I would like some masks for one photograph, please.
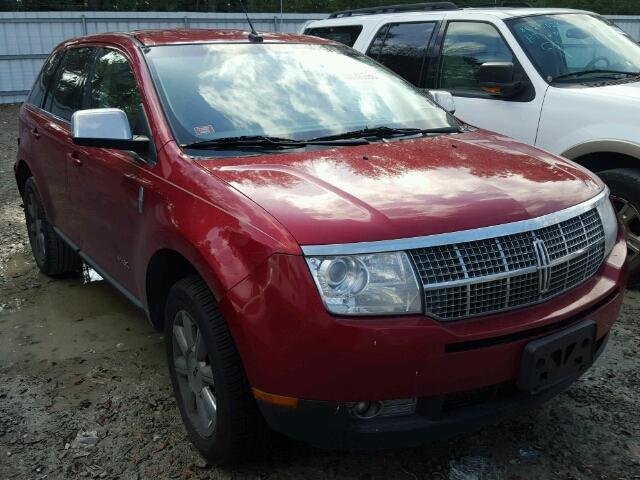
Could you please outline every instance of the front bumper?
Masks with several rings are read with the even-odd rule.
[[[293,438],[321,448],[344,450],[367,450],[416,446],[429,441],[445,439],[455,435],[479,429],[550,399],[572,384],[578,375],[535,395],[519,390],[511,383],[492,386],[473,391],[418,399],[416,412],[411,415],[365,419],[355,418],[350,412],[351,405],[347,403],[308,401],[302,400],[295,409],[273,405],[262,401],[258,401],[261,412],[271,428]],[[598,357],[604,350],[609,337],[604,337],[599,342],[594,357]]]
[[[520,407],[546,400],[576,379],[570,379],[537,395],[524,394],[516,388],[524,347],[532,341],[567,329],[587,319],[596,324],[595,339],[601,353],[608,333],[619,313],[626,284],[626,244],[621,236],[595,277],[575,289],[541,304],[500,314],[450,322],[439,322],[424,316],[361,318],[338,318],[326,313],[303,258],[289,255],[273,255],[249,277],[232,289],[220,302],[220,307],[228,322],[252,387],[260,391],[297,400],[298,408],[288,409],[259,401],[264,416],[274,429],[316,445],[338,448],[377,448],[412,444],[457,433],[494,420]],[[349,415],[345,406],[351,402],[401,399],[418,398],[416,414],[403,417],[372,419],[364,422]],[[448,408],[457,400],[478,394],[491,397],[462,408]]]
[[[493,315],[449,322],[439,322],[421,315],[390,317],[352,318],[332,316],[325,310],[303,257],[288,255],[273,255],[252,274],[229,291],[219,304],[239,350],[250,384],[261,391],[301,399],[334,402],[425,397],[470,390],[511,381],[517,377],[521,355],[525,344],[537,337],[554,332],[586,318],[596,321],[598,340],[607,333],[618,316],[626,283],[626,244],[621,236],[595,277],[570,291],[538,305]]]

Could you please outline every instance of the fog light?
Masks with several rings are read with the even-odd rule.
[[[411,415],[416,412],[417,402],[417,398],[408,398],[404,399],[399,399],[379,401],[359,401],[354,403],[346,404],[350,412],[354,417],[361,419],[370,419],[376,417],[390,417]]]
[[[363,414],[369,408],[370,402],[360,401],[355,404],[354,408],[354,412],[358,414]]]
[[[376,417],[382,410],[382,402],[378,401],[359,401],[352,407],[352,411],[354,415],[358,418],[364,419],[368,419]]]

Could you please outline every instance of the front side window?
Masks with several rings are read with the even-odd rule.
[[[616,78],[640,73],[640,46],[619,29],[600,17],[587,14],[558,14],[518,18],[508,22],[518,42],[545,79],[550,82],[557,80],[577,82],[590,81],[601,81],[604,76]]]
[[[135,130],[137,118],[141,107],[141,98],[138,86],[132,70],[128,62],[124,56],[116,51],[107,49],[101,49],[98,55],[90,82],[90,92],[87,108],[117,108],[123,110],[127,115],[133,132]]]
[[[418,22],[414,23],[397,23],[382,27],[377,34],[368,53],[372,57],[416,86],[420,86],[421,75],[427,51],[436,23],[432,22]]]
[[[51,55],[43,67],[31,91],[27,100],[27,103],[38,107],[42,106],[46,94],[51,85],[52,80],[54,76],[60,60],[62,50],[58,50]]]
[[[82,108],[84,95],[84,89],[87,77],[93,56],[96,51],[92,48],[71,48],[65,53],[58,77],[57,83],[46,103],[46,109],[55,115],[70,122],[72,114],[77,110]]]
[[[349,25],[347,26],[324,27],[308,28],[303,32],[307,35],[311,35],[323,38],[344,44],[352,48],[363,29],[362,25]]]
[[[304,140],[366,128],[380,127],[443,128],[455,126],[456,120],[438,107],[425,95],[369,58],[347,47],[331,45],[289,44],[208,44],[151,47],[146,55],[167,116],[179,144],[220,138],[257,135]]]
[[[514,62],[514,58],[508,46],[496,28],[489,23],[459,21],[449,23],[446,31],[441,54],[441,63],[439,81],[439,88],[451,91],[454,93],[485,94],[484,90],[480,87],[477,76],[479,68],[484,62]]]

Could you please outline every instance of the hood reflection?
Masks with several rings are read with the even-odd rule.
[[[572,206],[592,197],[602,188],[590,175],[569,163],[524,145],[480,132],[468,134],[337,149],[327,151],[257,157],[246,159],[203,161],[204,165],[273,214],[303,244],[351,242],[426,235],[512,222],[539,216]]]

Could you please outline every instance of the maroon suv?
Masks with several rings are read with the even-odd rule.
[[[146,313],[154,326],[165,331],[168,364],[180,411],[193,442],[212,462],[231,462],[253,452],[266,426],[316,445],[337,448],[365,448],[415,444],[477,427],[517,408],[551,397],[583,373],[604,348],[609,331],[619,311],[626,280],[625,246],[604,185],[592,174],[570,162],[509,139],[462,124],[423,93],[368,58],[347,47],[316,38],[219,30],[169,30],[96,35],[66,42],[53,50],[20,113],[20,146],[14,172],[24,201],[30,241],[38,267],[47,275],[63,274],[86,262]]]

